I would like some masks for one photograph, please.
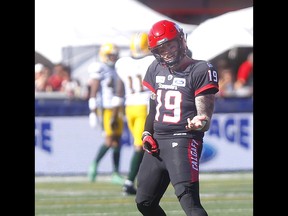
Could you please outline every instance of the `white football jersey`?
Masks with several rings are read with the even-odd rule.
[[[147,70],[150,65],[155,59],[154,55],[150,55],[143,58],[137,59],[130,57],[123,57],[118,60],[115,65],[115,68],[118,75],[123,82],[125,87],[125,105],[139,105],[148,104],[150,96],[150,90],[144,86],[143,86],[142,82]]]
[[[97,107],[106,108],[111,108],[113,107],[111,102],[113,97],[115,93],[115,89],[117,77],[117,74],[114,68],[100,62],[95,62],[91,64],[90,64],[88,68],[89,78],[91,79],[95,79],[100,80],[100,88],[97,94],[96,99],[97,103]]]

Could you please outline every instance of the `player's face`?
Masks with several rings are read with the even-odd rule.
[[[161,57],[164,61],[168,63],[169,62],[173,62],[177,57],[179,46],[177,41],[175,40],[174,40],[167,42],[160,46],[155,50]]]
[[[106,64],[108,64],[110,66],[114,66],[118,58],[118,55],[114,54],[108,54],[107,57]]]
[[[118,55],[112,54],[108,54],[107,56],[110,61],[112,62],[116,62],[118,58]]]

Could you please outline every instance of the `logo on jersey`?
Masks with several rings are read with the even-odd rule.
[[[211,63],[207,62],[208,67],[212,68],[213,66]]]
[[[177,86],[185,87],[186,83],[186,80],[183,78],[174,78],[172,85]]]
[[[172,80],[173,76],[174,75],[169,74],[171,75],[168,75],[168,80]]]
[[[156,83],[164,83],[165,81],[165,76],[156,76]]]
[[[179,145],[177,144],[179,143],[174,142],[173,141],[172,146],[173,148]]]
[[[165,85],[160,83],[158,85],[160,90],[161,89],[168,89],[177,90],[177,86],[171,85]]]

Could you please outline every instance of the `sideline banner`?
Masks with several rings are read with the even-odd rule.
[[[89,166],[95,158],[100,145],[105,141],[100,126],[93,129],[89,126],[89,121],[88,117],[78,116],[71,116],[69,117],[35,117],[35,174],[72,174],[87,173]],[[126,126],[125,132],[122,138],[122,145],[120,171],[124,173],[128,172],[130,160],[134,149],[130,142],[130,138],[127,134],[128,130]],[[112,173],[112,155],[110,149],[99,164],[99,173]]]
[[[92,129],[89,125],[89,121],[87,116],[51,117],[39,117],[35,116],[35,174],[83,174],[87,173],[89,165],[94,160],[99,147],[104,141],[101,128],[99,127]],[[212,120],[210,130],[205,134],[203,150],[200,165],[202,171],[220,171],[243,170],[253,170],[253,117],[252,113],[215,113]],[[122,141],[122,145],[120,170],[123,174],[128,172],[133,151],[132,139],[130,134],[126,125]],[[110,149],[99,164],[99,173],[112,173],[112,155]]]
[[[212,119],[209,131],[205,133],[204,141],[204,145],[200,162],[200,170],[205,171],[222,171],[245,170],[253,170],[253,113],[220,113],[222,114],[215,113]]]

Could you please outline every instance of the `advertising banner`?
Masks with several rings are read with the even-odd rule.
[[[60,117],[35,117],[35,174],[86,174],[89,166],[95,158],[99,146],[105,142],[100,125],[92,129],[89,125],[88,116],[76,116]],[[253,170],[253,117],[252,113],[215,113],[212,120],[210,130],[205,133],[203,150],[200,162],[201,171],[216,171]],[[121,143],[122,145],[120,164],[120,170],[123,174],[128,172],[133,151],[132,139],[126,124]],[[110,149],[99,164],[99,173],[112,173],[112,155]]]
[[[200,162],[201,170],[204,171],[208,171],[249,170],[253,170],[253,117],[252,113],[226,113],[228,114],[220,113],[222,114],[215,113],[212,119],[209,131],[205,133],[204,141],[204,145]]]

